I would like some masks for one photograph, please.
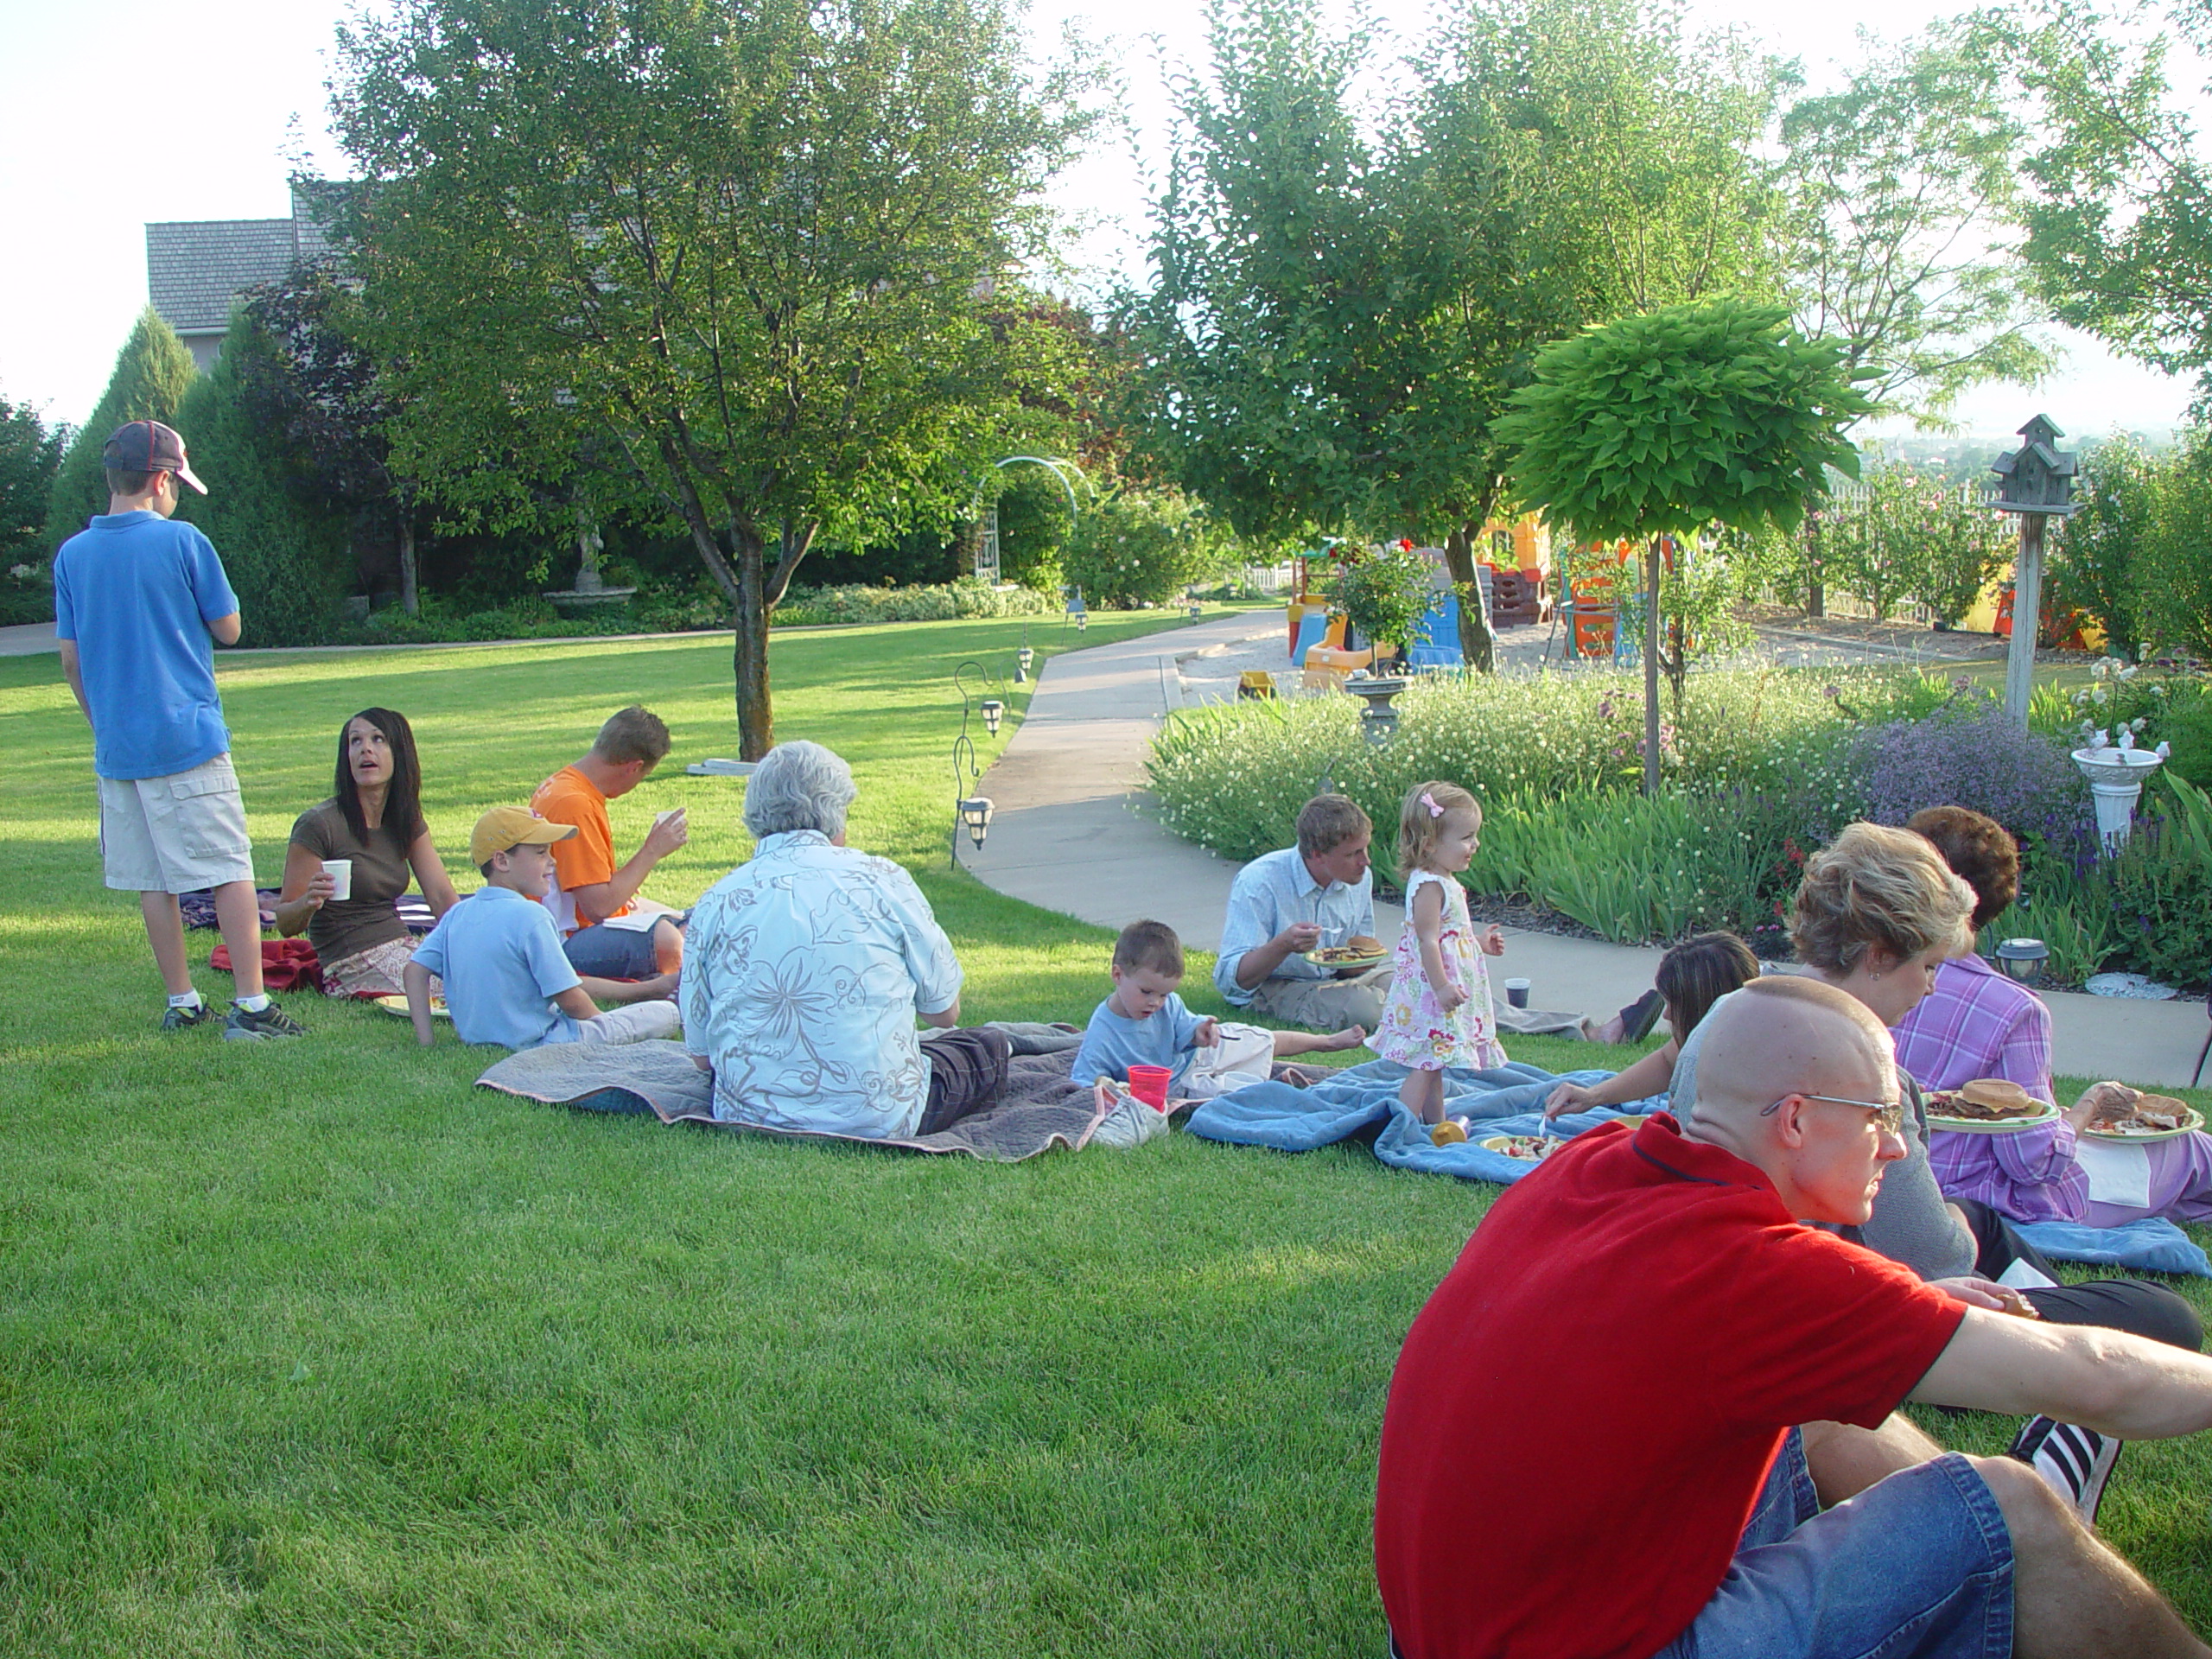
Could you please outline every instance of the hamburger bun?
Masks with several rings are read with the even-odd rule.
[[[1975,1105],[1994,1109],[2026,1113],[2041,1109],[2041,1104],[2021,1085],[2006,1079],[1986,1078],[1972,1080],[1962,1084],[1955,1091],[1961,1099]]]

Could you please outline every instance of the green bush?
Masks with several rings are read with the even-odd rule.
[[[2212,688],[2202,677],[2195,677],[2160,683],[2165,692],[2152,713],[2142,740],[2149,743],[2167,742],[2172,753],[2166,769],[2202,789],[2212,790]]]
[[[893,588],[843,587],[790,589],[772,620],[785,626],[803,624],[872,624],[1043,614],[1058,612],[1061,606],[1054,597],[1020,587],[1000,588],[970,576],[938,586]]]
[[[2167,775],[2145,791],[2144,806],[2131,839],[2110,872],[2119,948],[2134,970],[2189,989],[2201,988],[2212,974],[2212,800],[2190,782]]]
[[[105,441],[115,429],[130,421],[151,418],[177,428],[185,438],[194,472],[213,486],[215,480],[201,447],[201,435],[182,412],[185,398],[198,376],[189,352],[168,323],[149,305],[140,314],[119,353],[109,383],[91,415],[74,432],[50,487],[46,538],[48,554],[84,528],[88,517],[106,512],[108,499],[102,455]]]
[[[1333,610],[1342,613],[1358,632],[1372,641],[1407,649],[1423,616],[1437,601],[1429,563],[1402,542],[1368,550],[1340,545],[1332,552],[1335,569],[1328,588]]]
[[[239,365],[248,354],[269,348],[241,313],[233,318],[221,357],[210,372],[193,382],[178,412],[178,429],[186,435],[194,472],[210,486],[204,498],[187,490],[176,516],[198,526],[213,543],[241,602],[242,645],[254,647],[324,644],[334,639],[340,588],[352,564],[344,522],[334,516],[308,513],[284,486],[282,461],[239,401]]]
[[[1823,574],[1828,588],[1866,602],[1878,618],[1886,618],[1901,601],[1916,602],[1942,621],[1955,622],[1967,613],[2009,556],[2013,537],[2007,521],[1945,481],[1900,463],[1869,470],[1863,491],[1837,499],[1825,510],[1818,531]]]
[[[1195,500],[1173,490],[1141,490],[1126,487],[1110,492],[1086,508],[1060,549],[1060,571],[1066,583],[1081,588],[1089,604],[1127,607],[1169,602],[1192,583],[1216,578],[1235,567],[1235,543]]]
[[[24,562],[0,572],[0,626],[12,626],[54,621],[54,618],[51,562],[41,560]]]
[[[2212,525],[2212,434],[2199,433],[2162,467],[2150,533],[2143,538],[2130,569],[2136,609],[2145,636],[2163,645],[2183,646],[2200,658],[2212,658],[2212,543],[2208,543],[2208,525]]]
[[[1385,865],[1402,795],[1415,782],[1436,777],[1462,783],[1484,800],[1604,798],[1611,812],[1640,777],[1643,721],[1642,684],[1630,674],[1602,672],[1541,679],[1427,677],[1397,698],[1398,734],[1381,750],[1363,741],[1353,698],[1329,696],[1248,702],[1185,711],[1172,716],[1154,745],[1147,771],[1164,823],[1178,834],[1239,860],[1290,842],[1297,811],[1325,776],[1376,817]],[[1946,701],[1948,686],[1904,671],[1858,670],[1826,673],[1767,669],[1718,671],[1689,677],[1681,721],[1662,726],[1662,764],[1674,785],[1725,799],[1738,790],[1795,802],[1820,823],[1845,821],[1861,804],[1840,738],[1859,722],[1924,715]]]
[[[2212,805],[2178,773],[2152,791],[2126,854],[2100,861],[2063,763],[2008,726],[2006,743],[2035,750],[2036,767],[1993,739],[1981,701],[1939,679],[1894,670],[1832,674],[1771,669],[1701,673],[1688,679],[1683,721],[1663,734],[1668,790],[1640,796],[1641,690],[1625,675],[1419,681],[1398,699],[1400,729],[1381,750],[1363,741],[1355,700],[1338,696],[1210,707],[1173,715],[1154,746],[1148,772],[1162,819],[1175,832],[1237,860],[1293,842],[1297,810],[1324,785],[1353,796],[1376,821],[1377,868],[1392,870],[1399,803],[1412,784],[1433,776],[1464,783],[1484,803],[1483,843],[1463,880],[1474,893],[1534,901],[1621,942],[1665,942],[1707,927],[1732,928],[1772,957],[1789,954],[1783,925],[1806,856],[1847,822],[1878,812],[1894,821],[1929,789],[2016,820],[2024,857],[2021,900],[1986,932],[1983,946],[2020,934],[2047,941],[2052,982],[2075,985],[2102,969],[2128,969],[2194,988],[2212,975]],[[2194,719],[2212,720],[2193,684],[2176,697]]]
[[[2143,578],[2142,548],[2155,529],[2162,464],[2131,437],[2115,436],[2084,456],[2075,493],[2081,511],[2058,523],[2050,545],[2044,604],[2055,615],[2077,609],[2102,626],[2113,651],[2132,659],[2148,639],[2139,583]]]

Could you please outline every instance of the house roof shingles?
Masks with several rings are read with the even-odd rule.
[[[181,334],[220,333],[226,328],[235,296],[249,288],[283,277],[298,260],[322,257],[329,245],[313,213],[308,191],[327,194],[342,187],[317,182],[305,189],[294,186],[291,215],[285,219],[147,223],[146,236],[149,298],[156,312]]]

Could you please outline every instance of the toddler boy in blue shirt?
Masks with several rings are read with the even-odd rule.
[[[523,1049],[551,1043],[623,1043],[679,1035],[680,1016],[673,1001],[678,975],[671,972],[633,982],[579,976],[564,952],[552,917],[542,903],[554,868],[550,843],[578,834],[575,826],[551,823],[519,806],[500,806],[486,812],[473,830],[470,855],[487,885],[448,911],[418,947],[402,974],[418,1042],[433,1044],[430,979],[440,976],[454,1030],[462,1041]],[[629,1005],[601,1010],[600,1002]]]
[[[1116,944],[1110,969],[1116,989],[1094,1012],[1071,1069],[1074,1081],[1086,1084],[1103,1076],[1125,1083],[1131,1065],[1163,1066],[1171,1070],[1170,1097],[1202,1099],[1269,1078],[1274,1058],[1355,1047],[1364,1040],[1364,1028],[1355,1026],[1328,1034],[1274,1030],[1195,1015],[1176,991],[1185,972],[1182,949],[1174,931],[1159,921],[1141,920],[1124,927]]]

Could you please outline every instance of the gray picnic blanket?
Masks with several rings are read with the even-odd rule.
[[[988,1161],[1017,1162],[1063,1145],[1072,1151],[1089,1145],[1113,1113],[1101,1106],[1092,1088],[1074,1083],[1069,1072],[1081,1033],[1064,1033],[1052,1027],[1006,1027],[1016,1046],[1006,1089],[996,1104],[935,1135],[894,1140],[766,1128],[724,1122],[713,1116],[710,1078],[693,1064],[682,1043],[666,1040],[612,1046],[557,1044],[518,1052],[494,1064],[476,1080],[479,1086],[547,1103],[595,1111],[653,1116],[663,1122],[806,1140],[839,1141],[931,1154],[962,1154]]]

